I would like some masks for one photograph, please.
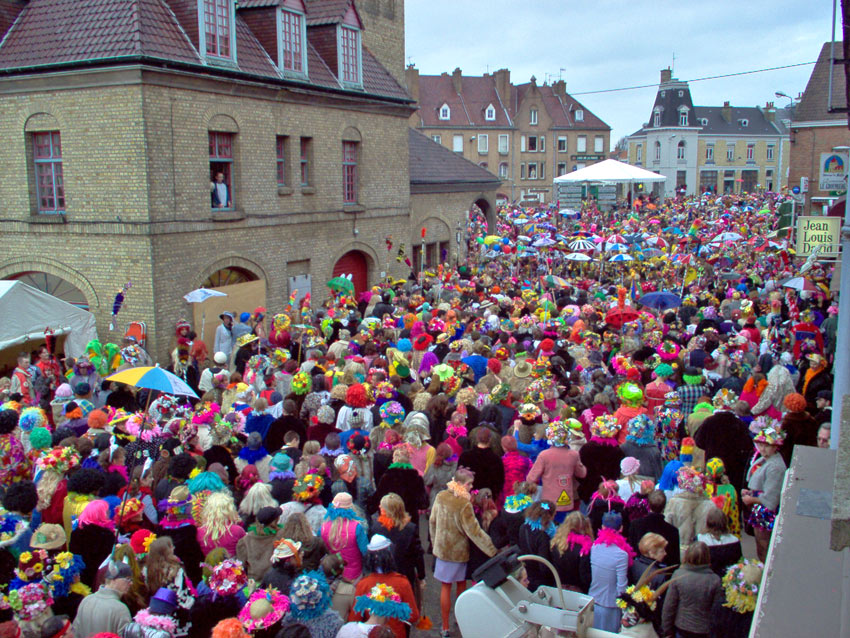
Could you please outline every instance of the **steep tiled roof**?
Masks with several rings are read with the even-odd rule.
[[[656,109],[660,109],[660,127],[679,127],[679,121],[680,107],[687,107],[689,115],[688,126],[697,126],[693,119],[694,107],[690,91],[687,82],[682,82],[674,79],[669,83],[660,84],[648,122],[654,125],[654,116]]]
[[[567,128],[576,130],[610,128],[608,125],[567,92],[560,97],[552,85],[545,84],[537,87],[542,105],[552,120],[552,128]],[[516,117],[519,107],[532,89],[532,83],[527,83],[513,86],[510,107],[512,117]],[[577,121],[574,114],[579,110],[583,111],[583,120]]]
[[[832,120],[847,120],[847,113],[828,113],[828,93],[830,62],[830,43],[824,43],[802,97],[795,110],[794,122]],[[846,105],[845,90],[846,85],[843,66],[839,63],[833,66],[833,95],[832,102],[833,107],[842,107]],[[835,42],[835,58],[843,58],[843,42]]]
[[[694,108],[697,120],[691,120],[692,124],[702,126],[701,134],[708,135],[777,135],[781,132],[772,122],[768,121],[760,107],[730,107],[730,122],[723,118],[722,114],[724,107],[710,106],[712,107],[698,106]],[[701,124],[700,119],[707,120],[707,124]],[[742,120],[747,120],[747,125],[743,127]]]
[[[474,185],[479,188],[485,185],[497,186],[501,181],[492,173],[446,148],[413,129],[409,129],[409,168],[411,185],[467,184]]]
[[[450,74],[444,74],[437,76],[419,75],[420,115],[425,126],[482,126],[505,127],[511,126],[510,117],[500,101],[496,89],[494,76],[463,76],[461,82],[461,94],[456,93]],[[450,120],[439,120],[439,111],[444,103],[450,107]],[[485,111],[491,103],[495,110],[495,120],[491,121],[486,120]]]
[[[199,57],[171,13],[160,0],[31,0],[19,15],[0,47],[0,68],[26,67],[89,60],[143,55],[186,62],[199,62]]]
[[[331,24],[338,24],[342,22],[351,4],[351,0],[307,0],[307,26],[315,26]]]
[[[269,7],[280,6],[282,0],[240,0],[238,7],[242,9],[260,8]]]
[[[200,66],[204,62],[184,29],[195,25],[182,24],[164,0],[30,0],[24,5],[13,0],[0,0],[0,25],[4,19],[12,23],[0,47],[0,69],[24,69],[85,61],[142,58],[188,63]],[[237,70],[275,80],[282,80],[280,72],[247,23],[237,13],[236,32]],[[371,53],[363,47],[363,85],[365,94],[410,101],[409,95]],[[302,82],[312,86],[340,89],[340,83],[312,46],[307,42],[308,78]],[[343,17],[351,5],[349,0],[315,0],[307,6],[329,11],[331,5],[341,9]],[[254,9],[264,6],[272,6],[284,0],[242,0],[240,7]],[[216,73],[216,67],[211,65],[202,72]],[[22,6],[22,10],[16,17],[14,12]]]

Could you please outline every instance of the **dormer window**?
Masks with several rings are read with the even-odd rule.
[[[744,128],[748,127],[748,120],[746,119],[740,119],[739,122],[740,126]]]
[[[583,109],[579,109],[575,111],[575,120],[578,122],[582,122],[584,119],[584,113]]]
[[[235,61],[235,3],[231,0],[201,0],[199,7],[200,18],[204,28],[200,30],[201,48],[209,58]]]
[[[439,114],[439,120],[450,120],[451,114],[450,107],[445,103],[440,107]]]
[[[281,9],[279,13],[279,65],[285,74],[307,75],[306,47],[306,23],[304,14],[299,12],[286,9]]]
[[[485,119],[488,121],[495,121],[496,116],[496,112],[494,106],[490,103],[485,110]]]
[[[679,121],[679,125],[682,126],[688,126],[688,115],[687,111],[682,111],[681,113],[680,111]]]
[[[340,73],[340,80],[346,85],[362,86],[362,78],[361,43],[359,30],[348,26],[341,25],[338,30],[339,69]]]
[[[700,118],[700,125],[703,126],[708,126],[708,119],[706,118]]]
[[[678,93],[678,97],[683,97],[684,94],[682,90],[679,90]]]
[[[661,126],[661,115],[660,110],[655,110],[653,116],[653,127],[657,128]]]

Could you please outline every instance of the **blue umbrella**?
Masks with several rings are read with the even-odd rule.
[[[673,293],[666,291],[650,292],[639,299],[639,304],[658,310],[664,310],[680,306],[682,302],[681,298]]]

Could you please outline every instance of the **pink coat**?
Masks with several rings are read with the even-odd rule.
[[[236,548],[239,541],[246,533],[242,525],[235,523],[230,525],[226,532],[216,540],[205,540],[204,536],[206,532],[206,527],[199,527],[197,531],[197,539],[204,555],[208,554],[209,552],[218,547],[225,548],[230,556],[236,556]]]
[[[516,482],[525,480],[531,468],[532,464],[531,460],[523,454],[517,451],[509,451],[503,455],[502,460],[505,479],[502,494],[505,498],[514,494],[513,486]]]
[[[577,487],[575,478],[582,478],[586,476],[587,470],[580,460],[579,453],[566,447],[553,447],[541,452],[534,463],[526,479],[535,483],[542,479],[542,499],[554,502],[557,506],[558,511],[571,511],[577,507]]]

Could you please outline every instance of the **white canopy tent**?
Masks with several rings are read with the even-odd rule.
[[[555,178],[554,183],[595,184],[646,183],[664,182],[667,178],[663,175],[611,159],[607,159],[578,170]]]
[[[3,320],[0,324],[0,350],[24,344],[28,341],[44,340],[44,330],[49,327],[57,337],[64,335],[66,340],[64,346],[66,355],[75,358],[84,354],[87,343],[97,337],[94,315],[73,305],[19,281],[0,280],[0,316]]]

